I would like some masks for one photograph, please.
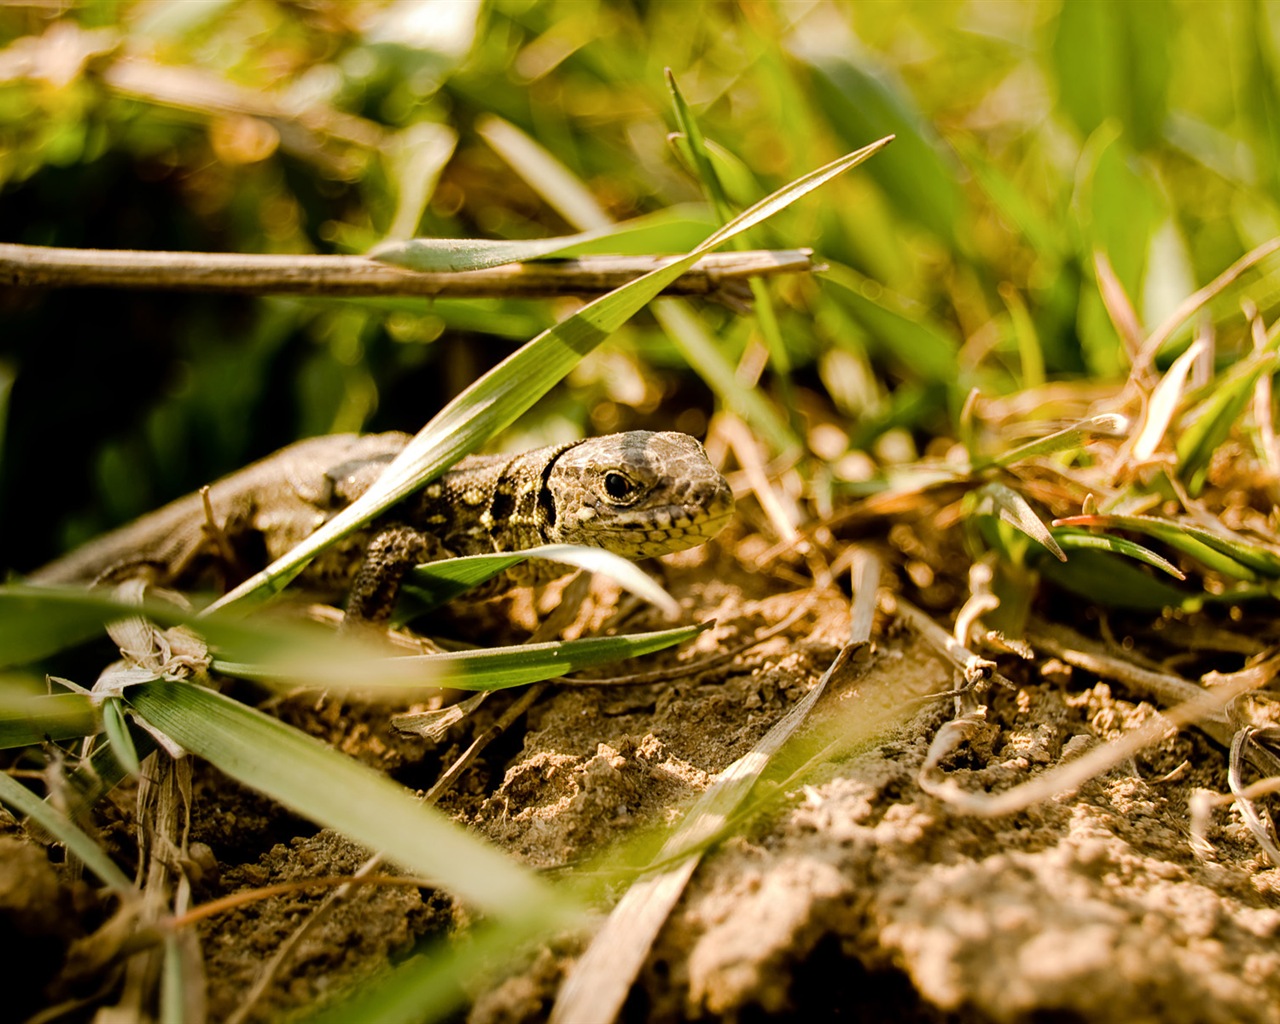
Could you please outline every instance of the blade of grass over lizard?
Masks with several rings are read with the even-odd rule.
[[[425,606],[421,611],[443,604],[469,589],[530,558],[572,565],[590,572],[606,575],[630,592],[645,599],[673,618],[679,615],[680,608],[672,597],[631,561],[602,549],[576,545],[545,545],[530,549],[441,560],[416,567],[406,580],[406,589],[412,591]]]
[[[736,412],[765,436],[778,451],[800,449],[800,440],[778,413],[773,403],[759,390],[747,386],[738,378],[736,368],[723,353],[698,316],[683,301],[663,298],[654,301],[651,311],[687,363],[716,394],[726,407]],[[585,228],[609,222],[608,215],[585,185],[536,142],[514,126],[490,117],[486,140],[530,185],[574,225]]]
[[[712,224],[701,209],[696,217],[694,207],[675,207],[599,229],[569,235],[525,240],[434,238],[422,238],[383,242],[371,249],[367,255],[376,261],[420,272],[463,272],[551,257],[561,257],[606,251],[624,255],[642,255],[654,252],[688,248],[704,237]]]
[[[571,370],[580,360],[704,254],[763,221],[836,176],[868,159],[891,141],[891,137],[876,142],[797,179],[743,213],[684,256],[588,304],[571,317],[529,342],[471,385],[445,407],[414,438],[359,500],[344,509],[290,552],[210,606],[211,610],[238,604],[253,594],[257,599],[281,590],[318,552],[421,487],[519,417]]]
[[[435,811],[420,804],[410,792],[379,773],[279,721],[213,691],[183,683],[159,680],[130,688],[127,700],[142,719],[226,774],[317,823],[335,829],[411,871],[421,873],[495,917],[520,917],[538,907],[551,907],[550,889],[531,873]]]
[[[347,657],[361,644],[315,624],[258,617],[252,620],[226,615],[205,615],[153,599],[137,604],[120,601],[109,594],[73,587],[14,585],[0,587],[0,667],[29,663],[100,634],[103,626],[142,615],[162,628],[197,624],[203,637],[224,655],[244,659],[266,656],[283,657],[294,651],[315,658],[318,649]]]
[[[49,804],[4,773],[0,773],[0,801],[37,823],[57,839],[108,887],[122,895],[130,895],[136,892],[126,876],[107,856],[95,841]]]
[[[415,684],[466,690],[498,690],[554,678],[579,670],[651,653],[689,640],[709,627],[709,623],[653,632],[562,641],[382,659],[372,664],[366,659],[343,664],[329,660],[260,665],[215,661],[215,666],[222,674],[264,683],[306,688],[340,689],[347,687],[368,691],[388,686],[400,691]]]
[[[15,685],[16,692],[0,693],[0,749],[10,749],[53,740],[71,739],[94,734],[98,728],[98,719],[89,694],[79,693],[37,694],[21,691]]]

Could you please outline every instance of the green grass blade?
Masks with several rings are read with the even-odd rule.
[[[927,119],[911,101],[911,91],[895,80],[887,67],[874,68],[867,54],[853,59],[836,45],[833,50],[800,52],[796,55],[810,70],[810,84],[817,107],[838,137],[847,140],[891,134],[898,136],[901,144],[873,167],[871,175],[904,219],[917,221],[943,239],[962,247],[964,243],[962,227],[966,206],[959,180],[959,169]]]
[[[1152,575],[1125,557],[1101,550],[1074,550],[1070,560],[1064,563],[1044,558],[1036,565],[1041,576],[1054,584],[1099,606],[1117,609],[1150,612],[1158,612],[1165,608],[1180,608],[1191,612],[1203,604],[1206,595],[1186,592]]]
[[[113,748],[108,743],[98,743],[87,761],[78,766],[72,774],[71,781],[64,795],[67,815],[75,821],[128,776],[126,770],[120,763]],[[156,739],[138,724],[130,723],[130,734],[139,758],[143,759],[159,747]]]
[[[607,230],[613,222],[593,196],[584,190],[573,173],[538,143],[510,122],[493,115],[485,115],[477,119],[476,132],[510,165],[569,223],[585,231]]]
[[[673,100],[677,122],[684,136],[685,148],[693,162],[694,171],[720,219],[727,222],[731,216],[732,210],[707,148],[707,143],[669,68],[665,72],[666,81]],[[784,407],[791,409],[796,407],[790,384],[791,360],[781,334],[777,318],[768,289],[757,279],[749,282],[755,305],[757,323],[769,353],[770,363],[775,371]],[[745,238],[734,238],[734,248],[743,249],[746,245]]]
[[[515,420],[569,372],[587,354],[707,252],[760,223],[833,178],[868,159],[892,140],[886,137],[799,178],[748,209],[685,256],[595,300],[569,318],[535,338],[467,388],[422,429],[363,496],[282,557],[210,607],[215,610],[239,603],[252,596],[258,599],[283,588],[319,551],[418,489]]]
[[[80,589],[60,588],[40,588],[16,584],[0,587],[0,666],[11,666],[29,663],[99,635],[106,623],[137,611],[97,594]]]
[[[1280,579],[1280,553],[1274,547],[1248,541],[1238,536],[1225,536],[1189,523],[1185,528],[1188,534],[1210,548],[1228,557],[1237,564],[1248,567],[1267,579]]]
[[[1006,452],[973,468],[978,469],[990,465],[1002,467],[1009,467],[1027,459],[1080,449],[1090,438],[1097,436],[1110,437],[1124,437],[1129,429],[1129,420],[1125,416],[1117,414],[1102,414],[1087,419]]]
[[[725,407],[735,412],[764,437],[779,452],[794,450],[801,448],[800,438],[777,412],[773,404],[760,389],[745,386],[737,376],[735,368],[723,354],[701,320],[684,301],[662,298],[653,304],[652,313],[689,365],[716,394]]]
[[[710,626],[703,624],[645,633],[580,639],[426,655],[380,659],[375,662],[336,664],[325,662],[270,664],[249,664],[217,661],[214,666],[223,674],[268,684],[334,689],[346,686],[368,691],[388,687],[403,690],[423,685],[475,691],[504,689],[554,678],[579,670],[651,653],[689,640]]]
[[[659,299],[652,304],[652,313],[687,363],[715,393],[725,407],[735,412],[762,434],[778,452],[799,449],[800,440],[777,412],[774,404],[757,389],[743,384],[737,376],[736,369],[687,303],[672,299]],[[607,220],[607,215],[584,184],[535,141],[516,128],[503,122],[502,130],[488,139],[497,150],[532,187],[556,206],[571,223],[583,228]],[[764,284],[752,282],[753,296]],[[723,223],[729,216],[727,210],[717,223]],[[757,297],[757,309],[765,309]]]
[[[498,963],[518,958],[523,942],[545,939],[557,926],[555,917],[478,925],[464,942],[442,940],[420,944],[421,951],[370,983],[350,986],[345,998],[302,1020],[307,1024],[354,1024],[361,1021],[382,1024],[417,1024],[458,1019],[456,1012],[472,1001],[467,992]]]
[[[1280,553],[1273,548],[1238,537],[1226,536],[1191,523],[1151,516],[1131,515],[1082,515],[1055,520],[1055,525],[1123,530],[1139,533],[1158,539],[1194,558],[1206,566],[1238,579],[1252,581],[1258,578],[1280,579]]]
[[[241,659],[268,656],[282,658],[296,652],[314,657],[319,651],[345,657],[357,644],[313,623],[274,620],[263,616],[248,621],[231,615],[201,615],[155,599],[136,604],[123,602],[103,592],[78,588],[16,584],[0,587],[0,666],[27,663],[92,637],[110,623],[142,616],[161,627],[192,626],[218,651]]]
[[[498,553],[454,558],[417,566],[407,575],[402,586],[402,593],[395,615],[395,622],[404,623],[425,612],[444,605],[477,586],[524,561],[527,553],[521,551]]]
[[[1061,561],[1065,562],[1067,557],[1048,528],[1022,496],[1011,488],[999,483],[989,483],[973,493],[973,515],[981,517],[990,517],[1012,527],[1041,545]]]
[[[672,70],[668,67],[663,74],[672,100],[677,124],[684,137],[685,149],[692,163],[692,170],[706,192],[721,222],[730,220],[732,209],[707,151],[706,142],[700,128],[679,88]]]
[[[186,972],[182,950],[182,940],[178,935],[171,933],[164,936],[162,968],[160,987],[160,1007],[159,1024],[187,1024],[186,1008],[189,1002],[189,985],[200,985],[202,980],[198,981]]]
[[[687,249],[705,237],[710,223],[705,215],[694,217],[694,208],[679,207],[643,216],[602,229],[561,236],[525,240],[433,238],[418,238],[380,243],[366,254],[376,261],[420,272],[463,272],[546,258],[604,252],[632,255]]]
[[[734,206],[748,206],[763,190],[757,178],[738,156],[714,140],[704,138],[705,150],[730,209]],[[691,173],[695,175],[693,156],[689,149],[688,137],[682,131],[669,134],[668,139],[679,159]]]
[[[927,313],[890,292],[880,284],[846,266],[831,264],[822,274],[822,279],[838,286],[835,297],[867,331],[868,340],[876,345],[875,351],[894,366],[906,379],[943,382],[951,386],[964,385],[957,357],[960,346],[950,329]]]
[[[469,589],[530,558],[562,563],[610,577],[627,590],[651,603],[673,618],[680,614],[679,604],[632,561],[602,549],[576,545],[545,545],[530,549],[442,560],[415,567],[405,583],[433,607],[444,603]]]
[[[1159,2],[1138,5],[1085,2],[1064,5],[1059,11],[1053,33],[1050,70],[1055,73],[1058,104],[1085,135],[1109,119],[1119,119],[1137,145],[1145,147],[1159,143],[1169,105],[1168,90],[1172,69],[1172,40],[1178,21],[1170,4]]]
[[[36,694],[17,692],[4,692],[0,697],[0,749],[9,749],[42,743],[48,740],[64,740],[92,735],[98,731],[98,718],[90,696],[84,693]]]
[[[109,698],[104,700],[101,707],[103,728],[104,733],[119,763],[129,777],[135,778],[141,773],[140,760],[126,724],[120,698]]]
[[[1026,189],[1013,181],[993,158],[990,152],[967,136],[956,134],[949,135],[947,140],[973,177],[978,185],[999,211],[1005,221],[1014,226],[1035,249],[1040,258],[1056,269],[1069,257],[1068,237],[1057,222],[1040,211]]]
[[[550,902],[550,890],[536,876],[434,810],[423,806],[409,791],[370,768],[340,754],[318,741],[264,714],[210,690],[178,682],[159,680],[129,689],[128,702],[142,719],[227,775],[321,825],[331,827],[408,870],[418,872],[495,917],[518,917]]]
[[[1045,357],[1034,321],[1022,296],[1016,288],[1006,284],[998,290],[1006,305],[1020,357],[1021,373],[1020,386],[1024,388],[1040,387],[1045,381]]]
[[[1210,394],[1184,416],[1184,426],[1176,444],[1179,477],[1185,481],[1192,496],[1197,496],[1203,487],[1213,453],[1226,438],[1251,398],[1258,378],[1265,373],[1274,373],[1280,361],[1280,354],[1272,350],[1265,350],[1251,355],[1237,365],[1215,384]]]
[[[108,887],[122,895],[132,894],[136,891],[125,875],[90,837],[54,808],[5,773],[0,773],[0,801],[39,824],[59,841]]]
[[[1064,550],[1101,550],[1123,555],[1144,562],[1179,580],[1185,580],[1185,574],[1165,558],[1147,548],[1127,539],[1068,528],[1054,529],[1053,534]]]

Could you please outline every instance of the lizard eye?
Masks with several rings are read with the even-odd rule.
[[[623,501],[634,494],[636,486],[627,476],[617,472],[611,471],[604,475],[604,487],[608,496],[615,501]]]

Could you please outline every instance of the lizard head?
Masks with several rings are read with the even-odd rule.
[[[549,540],[600,547],[629,558],[647,557],[683,550],[703,543],[717,533],[733,515],[734,500],[727,482],[709,461],[700,443],[685,433],[635,431],[587,439],[566,449],[553,462],[547,472],[543,506]]]

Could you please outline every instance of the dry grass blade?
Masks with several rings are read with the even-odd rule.
[[[1165,706],[1193,702],[1201,698],[1206,692],[1195,684],[1177,675],[1152,671],[1116,656],[1101,645],[1064,626],[1036,621],[1029,628],[1027,638],[1034,647],[1060,659],[1065,663],[1122,684],[1137,694]],[[1196,724],[1211,739],[1225,747],[1230,746],[1233,730],[1224,711],[1209,712]]]
[[[747,755],[730,765],[694,805],[679,828],[656,855],[656,862],[670,864],[643,876],[631,886],[565,980],[550,1016],[552,1024],[565,1024],[585,1020],[604,1022],[614,1021],[658,933],[700,860],[703,846],[720,832],[727,820],[748,794],[772,757],[804,721],[834,675],[848,663],[854,652],[868,644],[880,570],[873,556],[864,556],[855,568],[855,602],[851,618],[851,639],[816,685]]]
[[[937,625],[927,614],[900,596],[894,596],[883,601],[884,610],[905,620],[934,650],[941,658],[953,666],[969,687],[998,677],[995,663],[972,652],[960,641]]]
[[[1274,826],[1270,818],[1262,808],[1258,807],[1246,792],[1249,788],[1243,778],[1248,749],[1253,742],[1257,731],[1249,726],[1239,730],[1234,737],[1231,745],[1228,776],[1229,786],[1237,808],[1255,840],[1275,865],[1280,866],[1280,852],[1274,840]]]
[[[16,810],[36,823],[59,841],[107,886],[123,897],[129,898],[136,895],[136,891],[128,879],[92,838],[59,811],[6,774],[0,772],[0,802]]]
[[[1133,457],[1140,462],[1145,462],[1153,456],[1169,425],[1181,399],[1186,382],[1195,362],[1207,348],[1206,340],[1199,339],[1177,358],[1153,390],[1144,421],[1133,447]]]
[[[1247,253],[1211,282],[1188,297],[1152,332],[1143,345],[1133,365],[1131,380],[1135,380],[1146,374],[1157,353],[1179,327],[1200,308],[1222,292],[1249,269],[1280,250],[1280,238],[1274,238]]]
[[[1107,254],[1101,249],[1096,249],[1093,254],[1096,279],[1105,308],[1123,343],[1131,361],[1136,361],[1141,350],[1143,333],[1141,324],[1130,300],[1113,268]]]
[[[1036,803],[1075,791],[1090,780],[1122,763],[1181,727],[1201,724],[1219,715],[1232,699],[1264,684],[1280,670],[1280,656],[1273,655],[1266,662],[1234,674],[1230,683],[1212,693],[1201,691],[1192,699],[1178,705],[1114,741],[1098,747],[1071,761],[1064,763],[1024,784],[998,794],[968,793],[939,769],[939,762],[963,739],[966,723],[958,721],[949,723],[936,735],[920,774],[920,782],[925,791],[949,804],[955,811],[980,817],[997,817],[1018,812]]]
[[[760,443],[741,419],[729,413],[723,413],[717,422],[744,471],[755,495],[780,541],[788,548],[800,543],[801,537],[795,525],[800,520],[800,513],[793,500],[770,484]]]
[[[1226,675],[1215,674],[1213,690],[1204,689],[1175,676],[1152,672],[1104,653],[1098,646],[1062,627],[1039,624],[1029,638],[1037,646],[1074,665],[1126,683],[1173,707],[1114,741],[1102,745],[1069,762],[1063,763],[1026,783],[997,794],[967,792],[941,769],[940,764],[967,736],[976,724],[974,718],[954,719],[937,732],[918,777],[922,790],[950,805],[956,812],[983,817],[997,817],[1017,812],[1039,802],[1071,792],[1184,726],[1194,725],[1225,746],[1232,747],[1235,730],[1226,724],[1226,708],[1239,696],[1266,685],[1280,673],[1280,654],[1274,650],[1240,671]]]

